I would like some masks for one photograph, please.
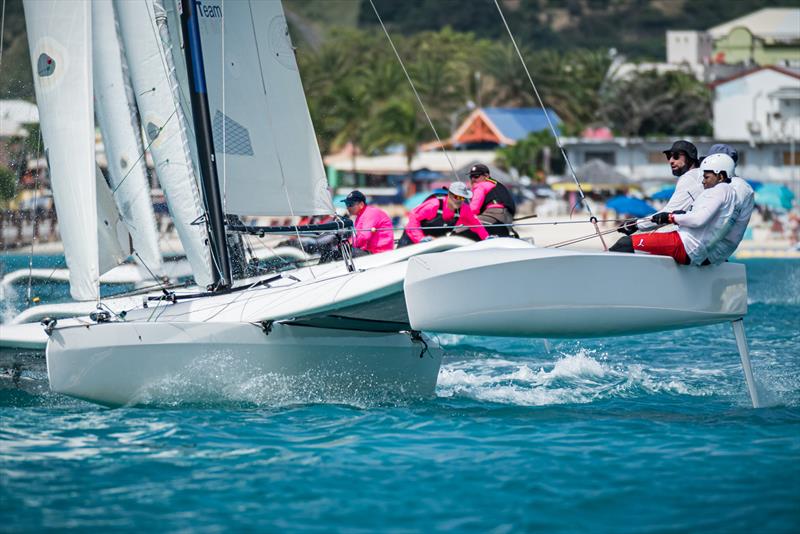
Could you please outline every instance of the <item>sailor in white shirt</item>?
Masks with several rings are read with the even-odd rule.
[[[736,195],[730,181],[734,171],[735,165],[731,157],[724,154],[714,154],[704,159],[700,167],[704,174],[703,182],[705,189],[687,214],[674,213],[668,214],[668,220],[678,225],[678,233],[692,264],[699,265],[705,261],[708,255],[707,247],[726,229],[733,215],[736,204]]]
[[[674,142],[671,148],[663,151],[666,156],[673,175],[678,177],[675,189],[670,199],[660,212],[667,213],[675,211],[688,211],[703,191],[702,178],[702,173],[698,167],[698,154],[696,146],[687,140],[679,140]],[[630,235],[639,230],[645,231],[655,229],[657,225],[647,220],[629,219],[623,223],[619,230],[622,233]]]
[[[743,238],[754,209],[754,192],[751,186],[743,179],[734,175],[730,182],[735,194],[735,204],[734,211],[728,222],[707,246],[707,260],[703,263],[720,264],[727,260],[734,252]],[[727,144],[716,144],[711,147],[708,154],[722,153],[731,156],[735,164],[738,164],[738,152]]]
[[[658,213],[650,219],[658,225],[670,223],[678,225],[677,231],[663,233],[653,232],[623,237],[611,250],[624,252],[628,246],[636,251],[673,257],[679,264],[687,265],[691,264],[700,265],[707,259],[707,247],[723,230],[733,214],[735,205],[735,193],[729,183],[735,166],[731,157],[724,154],[714,154],[704,159],[700,167],[703,173],[703,185],[705,189],[699,196],[689,212],[685,213],[680,210],[667,213]],[[622,240],[631,240],[623,244]]]

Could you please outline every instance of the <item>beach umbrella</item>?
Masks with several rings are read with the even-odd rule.
[[[794,198],[792,191],[785,186],[780,184],[765,184],[756,191],[755,196],[755,203],[758,205],[780,210],[790,210],[792,206],[792,202]]]
[[[614,210],[619,214],[629,215],[635,217],[643,217],[655,213],[657,210],[645,201],[634,197],[622,196],[617,196],[610,199],[606,204],[607,207]]]
[[[656,200],[669,200],[675,192],[675,187],[669,186],[663,188],[650,196],[651,199]]]
[[[436,190],[420,192],[413,195],[404,201],[404,207],[409,210],[410,210],[416,207],[422,203],[426,199],[433,194],[441,194],[446,195],[447,191],[444,189],[436,189]]]
[[[763,183],[759,181],[755,180],[746,179],[745,181],[749,184],[754,191],[756,191],[762,187]]]

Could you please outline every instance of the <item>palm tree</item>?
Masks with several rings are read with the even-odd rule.
[[[420,143],[430,139],[430,126],[427,121],[418,110],[418,106],[415,99],[408,91],[387,101],[376,110],[375,117],[365,135],[366,146],[370,149],[384,149],[392,145],[398,144],[402,145],[407,164],[407,177],[405,185],[406,193],[410,193],[410,185],[413,172],[412,162]]]

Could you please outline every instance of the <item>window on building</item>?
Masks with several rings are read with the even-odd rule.
[[[600,160],[610,165],[616,165],[616,155],[614,152],[606,151],[587,151],[585,154],[585,161],[588,162],[594,159]]]
[[[793,151],[795,152],[788,151],[784,151],[782,155],[782,161],[783,165],[788,166],[800,166],[800,151]]]

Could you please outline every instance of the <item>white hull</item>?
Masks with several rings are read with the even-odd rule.
[[[221,373],[233,374],[229,386],[237,385],[253,376],[268,376],[301,402],[356,400],[364,398],[383,400],[432,395],[442,354],[432,348],[421,357],[427,343],[413,340],[408,332],[408,318],[402,293],[408,256],[444,250],[470,244],[465,238],[446,238],[356,260],[356,266],[363,269],[350,274],[342,262],[298,269],[266,286],[248,286],[244,280],[241,287],[229,293],[150,303],[148,308],[129,309],[124,320],[112,316],[112,322],[97,324],[79,318],[60,321],[50,337],[46,349],[49,379],[54,391],[109,405],[172,402],[199,402],[218,399],[225,386],[213,379]],[[190,385],[175,390],[174,384]]]
[[[181,403],[249,400],[254,395],[274,403],[319,402],[361,402],[367,399],[386,400],[426,397],[433,394],[441,361],[441,351],[402,333],[378,333],[274,324],[268,334],[261,326],[248,323],[174,323],[111,323],[56,330],[51,337],[47,350],[48,375],[52,391],[107,405]],[[256,389],[244,398],[236,398],[248,386]]]
[[[445,254],[432,254],[410,259],[405,280],[405,296],[411,325],[414,329],[461,334],[532,337],[595,337],[684,328],[735,320],[747,313],[747,290],[745,266],[732,263],[707,267],[679,266],[671,258],[640,254],[598,253],[539,248],[498,238]]]

